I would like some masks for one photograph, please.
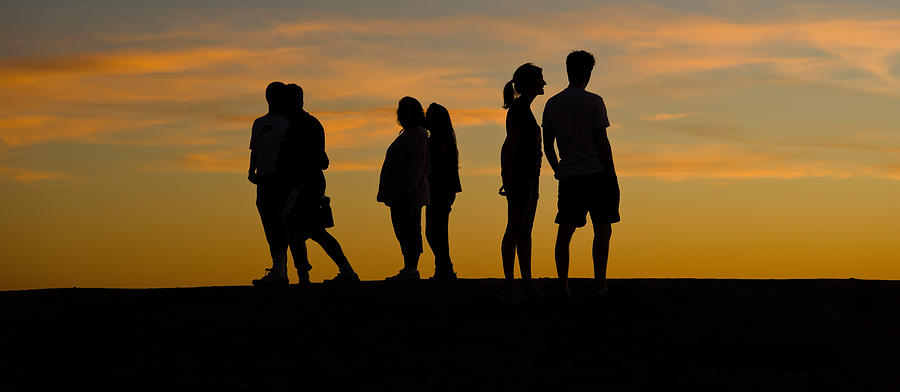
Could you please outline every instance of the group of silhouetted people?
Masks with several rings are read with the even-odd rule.
[[[559,227],[555,248],[556,268],[564,297],[571,298],[568,276],[570,241],[576,229],[585,226],[590,212],[594,233],[592,249],[597,298],[607,297],[606,272],[612,223],[619,222],[619,188],[606,129],[610,126],[603,98],[585,90],[596,61],[591,53],[575,50],[566,57],[569,86],[547,101],[540,126],[530,107],[536,97],[545,93],[542,69],[528,62],[517,68],[502,92],[503,106],[506,110],[506,137],[501,149],[501,194],[507,198],[508,220],[501,244],[502,265],[507,285],[501,299],[512,304],[545,296],[532,282],[531,269],[532,230],[536,212],[542,156],[546,158],[559,183],[557,223]],[[333,226],[329,199],[325,194],[325,171],[329,162],[324,147],[324,129],[317,119],[303,109],[303,91],[298,85],[273,82],[265,89],[270,112],[253,123],[249,180],[257,185],[257,204],[274,264],[263,278],[252,281],[254,285],[287,285],[286,254],[290,247],[301,283],[309,283],[309,266],[305,245],[307,238],[319,243],[340,269],[333,281],[359,281],[339,244],[325,229]],[[456,139],[448,109],[434,102],[425,110],[417,99],[403,96],[397,108],[397,121],[402,129],[387,150],[380,175],[377,200],[389,207],[393,228],[403,256],[403,268],[388,280],[419,280],[418,262],[422,251],[422,208],[426,216],[425,236],[435,256],[435,280],[457,279],[449,253],[448,227],[450,210],[461,187]],[[516,286],[514,272],[517,254],[522,281]]]

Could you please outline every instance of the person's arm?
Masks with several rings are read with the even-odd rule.
[[[325,150],[325,134],[324,129],[320,121],[313,117],[315,124],[316,144],[316,151],[319,155],[318,160],[319,167],[323,170],[327,170],[329,166],[330,161]]]
[[[249,147],[251,151],[250,158],[248,174],[248,179],[251,183],[256,184],[258,175],[256,174],[257,168],[257,159],[255,147],[255,141],[253,132],[251,130],[251,138]]]
[[[608,118],[607,111],[603,99],[598,97],[597,105],[595,107],[595,119],[594,124],[595,128],[593,138],[597,148],[597,151],[601,153],[602,161],[605,170],[612,170],[611,153],[611,148],[607,133],[607,129],[610,125]]]
[[[251,149],[248,179],[250,182],[255,184],[257,179],[257,175],[256,170],[257,170],[256,163],[256,151]]]
[[[554,178],[558,179],[559,166],[559,162],[555,147],[555,131],[548,125],[546,106],[543,116],[543,138],[544,152],[550,166],[554,174]]]

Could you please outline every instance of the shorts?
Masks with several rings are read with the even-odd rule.
[[[561,178],[559,182],[558,211],[555,221],[558,224],[566,224],[578,227],[586,226],[586,217],[589,212],[593,223],[598,224],[605,223],[612,224],[620,221],[619,209],[620,193],[617,177],[612,177],[602,173],[595,173],[586,175]]]

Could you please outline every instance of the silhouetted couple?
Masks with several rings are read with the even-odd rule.
[[[457,278],[449,253],[448,226],[451,207],[461,189],[458,168],[458,152],[455,135],[447,109],[435,102],[430,105],[426,114],[418,100],[407,96],[400,99],[397,111],[397,121],[402,128],[398,136],[388,148],[380,175],[379,187],[376,199],[389,207],[393,229],[400,246],[403,259],[403,268],[388,280],[419,280],[418,261],[423,250],[422,241],[421,216],[422,207],[426,206],[426,237],[435,257],[434,280],[452,280]]]
[[[559,225],[555,248],[556,267],[563,294],[568,302],[572,295],[568,279],[570,242],[575,230],[586,225],[586,216],[590,212],[594,233],[592,250],[597,299],[607,296],[606,271],[611,233],[611,224],[619,221],[619,189],[606,129],[610,126],[603,98],[585,90],[595,63],[593,55],[584,51],[574,51],[566,57],[569,86],[546,102],[542,119],[544,152],[558,182],[558,211],[555,222]],[[512,302],[544,296],[531,282],[531,235],[537,204],[541,159],[541,130],[531,110],[531,105],[537,95],[543,95],[545,84],[541,68],[527,62],[518,68],[503,89],[504,106],[507,110],[506,124],[507,136],[501,151],[501,195],[506,195],[508,206],[508,221],[501,245],[502,261],[507,287],[502,299]],[[518,254],[522,281],[521,289],[514,284],[515,255]],[[559,148],[559,159],[553,143]]]
[[[256,202],[272,257],[272,268],[267,268],[264,278],[253,280],[253,285],[285,285],[289,283],[287,271],[287,249],[290,248],[300,284],[308,284],[310,267],[306,251],[306,240],[311,239],[319,244],[340,269],[333,281],[360,281],[336,240],[325,228],[334,227],[329,198],[325,196],[326,183],[323,171],[328,168],[329,161],[325,151],[325,140],[324,129],[318,120],[303,109],[303,90],[295,84],[286,85],[280,82],[271,82],[265,90],[270,112],[254,121],[250,143],[251,154],[248,179],[257,186],[257,198]]]

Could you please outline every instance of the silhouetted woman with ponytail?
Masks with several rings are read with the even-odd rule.
[[[449,215],[457,193],[461,191],[458,160],[458,151],[456,138],[449,113],[445,107],[436,103],[430,103],[426,113],[426,126],[430,134],[429,140],[431,169],[428,180],[430,187],[430,203],[426,208],[426,238],[435,256],[435,272],[432,280],[452,280],[457,278],[450,258],[449,247]]]
[[[392,224],[402,252],[404,265],[397,275],[387,278],[391,280],[419,280],[418,263],[422,250],[421,211],[423,206],[429,204],[430,196],[430,189],[427,176],[430,168],[429,158],[428,137],[424,128],[425,122],[425,114],[420,102],[414,98],[406,96],[400,100],[397,111],[397,120],[402,129],[397,137],[389,147],[381,170],[377,201],[385,203],[390,209]]]
[[[532,231],[537,205],[540,168],[542,156],[541,145],[541,130],[531,110],[531,105],[537,95],[543,95],[546,83],[543,78],[542,69],[530,63],[526,63],[517,68],[511,81],[507,82],[503,89],[503,108],[507,109],[506,124],[507,135],[501,150],[501,170],[502,186],[500,194],[506,196],[508,205],[508,219],[501,245],[501,255],[507,290],[502,298],[508,302],[517,302],[525,298],[532,298],[544,295],[533,284],[531,278]],[[522,283],[521,292],[515,284],[514,275],[516,253],[518,254]]]

